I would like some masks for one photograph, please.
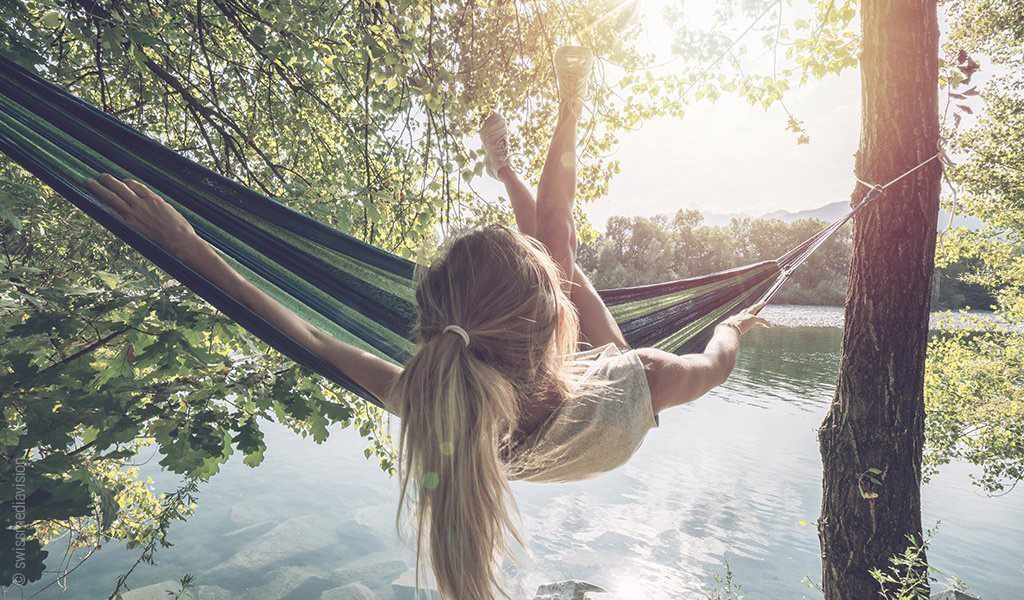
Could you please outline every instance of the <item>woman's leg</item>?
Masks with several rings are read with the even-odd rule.
[[[536,202],[530,190],[522,181],[517,174],[510,166],[506,165],[497,171],[498,178],[504,185],[512,206],[518,228],[523,234],[536,237],[537,220],[536,213]]]
[[[538,220],[543,221],[559,211],[568,211],[569,227],[569,243],[573,260],[566,278],[569,283],[568,294],[579,315],[582,341],[596,347],[611,343],[621,348],[628,346],[616,322],[593,286],[580,267],[575,262],[576,237],[572,214],[576,185],[576,113],[568,106],[564,105],[561,109],[538,189],[537,210]]]
[[[556,218],[560,221],[569,218],[572,241],[575,242],[575,230],[572,220],[572,210],[574,202],[576,186],[576,133],[578,117],[568,102],[560,106],[556,124],[538,186],[537,199],[537,212],[540,219]],[[575,250],[575,243],[571,247]]]
[[[569,296],[579,314],[582,339],[595,347],[611,343],[623,348],[628,347],[617,324],[593,286],[580,267],[575,264],[576,234],[573,211],[577,181],[576,174],[576,146],[577,124],[581,110],[585,86],[581,86],[579,79],[589,77],[589,52],[582,54],[575,48],[570,53],[569,62],[582,60],[583,68],[569,68],[560,72],[560,83],[566,83],[557,119],[538,187],[536,212],[538,228],[546,230],[537,237],[549,245],[549,251],[563,267]],[[568,256],[567,264],[559,260],[559,255]],[[552,244],[561,245],[561,250],[552,248]]]
[[[573,209],[576,186],[576,134],[577,122],[581,115],[584,101],[589,95],[589,84],[594,58],[591,51],[582,47],[564,46],[555,50],[554,63],[560,101],[556,123],[538,186],[537,201],[538,238],[546,244],[552,256],[562,269],[566,282],[574,279],[576,239]]]
[[[536,203],[531,192],[520,179],[516,171],[512,168],[509,154],[508,133],[507,125],[500,113],[495,112],[488,116],[481,126],[480,135],[485,155],[486,172],[503,183],[510,199],[518,227],[522,233],[535,237],[537,224],[536,213]]]

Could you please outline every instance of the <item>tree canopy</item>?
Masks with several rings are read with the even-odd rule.
[[[528,165],[540,165],[558,99],[549,60],[557,44],[577,39],[620,68],[633,69],[650,60],[634,44],[639,28],[630,11],[597,2],[480,4],[366,0],[344,3],[233,0],[149,2],[20,0],[0,3],[0,51],[186,156],[366,241],[410,257],[447,228],[486,219],[508,220],[504,206],[474,194],[472,183],[483,171],[482,154],[468,142],[489,110],[500,110],[520,133],[517,152]],[[392,468],[391,450],[376,409],[330,386],[264,347],[89,221],[6,159],[0,160],[0,237],[3,267],[0,277],[0,396],[2,400],[0,534],[5,548],[24,547],[19,566],[6,550],[0,563],[0,585],[10,584],[16,574],[30,580],[68,570],[75,559],[108,539],[126,540],[149,551],[166,530],[164,516],[188,513],[188,494],[157,497],[123,462],[146,445],[155,444],[162,466],[190,480],[209,478],[236,451],[257,466],[265,449],[260,422],[273,418],[320,442],[337,426],[356,426],[387,471]],[[602,195],[617,165],[603,158],[620,132],[655,110],[650,94],[640,91],[626,101],[599,84],[586,138],[587,166],[580,169],[582,202]],[[45,555],[44,544],[66,532],[72,552],[62,561]]]

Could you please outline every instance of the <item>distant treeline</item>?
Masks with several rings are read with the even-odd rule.
[[[700,275],[778,257],[828,224],[820,220],[806,219],[789,223],[777,220],[733,219],[728,226],[704,226],[702,214],[695,210],[681,210],[673,215],[661,215],[653,217],[611,217],[604,232],[594,242],[580,245],[577,260],[598,288],[613,288],[660,282]],[[852,240],[852,227],[846,226],[809,258],[776,297],[778,303],[840,306],[844,303]],[[969,307],[987,309],[994,301],[984,287],[962,280],[973,265],[958,263],[936,271],[936,292],[932,307],[939,309]]]

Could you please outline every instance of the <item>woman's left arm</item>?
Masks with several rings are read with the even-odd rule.
[[[693,401],[726,381],[735,366],[741,337],[754,326],[769,327],[769,321],[755,315],[762,309],[765,303],[759,303],[725,320],[715,328],[714,334],[702,353],[695,354],[677,355],[652,348],[642,348],[638,354],[645,367],[654,413],[658,414],[664,409]]]
[[[627,349],[628,345],[617,323],[594,287],[578,264],[574,264],[571,293],[570,299],[575,306],[579,315],[580,327],[581,334],[585,341],[595,347],[611,343],[622,349]]]
[[[156,243],[304,347],[333,365],[384,403],[392,385],[403,371],[400,367],[352,345],[340,341],[298,316],[237,273],[208,243],[197,235],[184,217],[157,195],[140,183],[129,179],[122,182],[107,173],[94,180],[86,180],[85,184],[95,195],[117,213],[129,225]]]

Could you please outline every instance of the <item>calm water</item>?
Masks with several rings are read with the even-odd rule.
[[[820,505],[820,464],[815,433],[832,396],[841,331],[830,327],[783,327],[749,334],[735,374],[727,385],[691,405],[663,414],[660,428],[652,431],[635,457],[620,470],[577,484],[514,484],[530,556],[513,575],[523,598],[540,583],[573,578],[596,582],[624,599],[701,598],[728,561],[747,598],[820,598],[803,579],[819,579],[818,541],[814,524]],[[198,598],[317,599],[324,590],[361,580],[382,599],[393,598],[390,582],[409,567],[411,556],[394,534],[393,517],[398,485],[362,456],[363,443],[353,431],[336,432],[322,447],[275,426],[269,426],[267,461],[255,470],[234,461],[202,489],[196,516],[171,530],[175,547],[157,552],[157,566],[140,567],[133,579],[136,589],[193,573],[206,586]],[[931,563],[947,576],[958,575],[984,600],[1024,599],[1024,489],[999,498],[984,497],[970,486],[967,468],[954,464],[924,488],[924,526],[942,522],[930,553]],[[111,546],[103,549],[75,573],[63,598],[106,598],[114,577],[129,567],[136,555]],[[830,316],[803,309],[776,309],[767,315],[789,323],[818,322]],[[158,588],[134,591],[128,598],[167,598]],[[159,488],[173,485],[174,479],[154,472]],[[48,591],[36,597],[57,598]]]

